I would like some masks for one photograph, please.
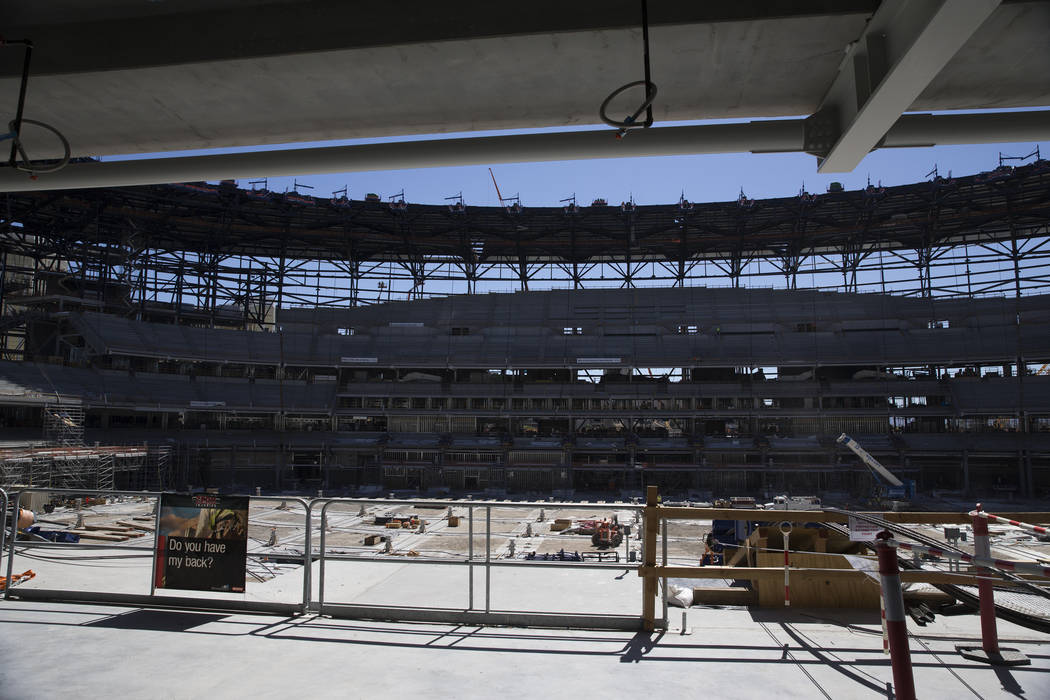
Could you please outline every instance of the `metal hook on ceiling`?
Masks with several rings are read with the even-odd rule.
[[[601,105],[599,112],[600,119],[608,125],[618,129],[616,139],[622,139],[629,129],[640,128],[649,128],[653,123],[652,103],[657,93],[657,86],[651,81],[647,7],[647,0],[642,0],[643,59],[644,65],[644,80],[630,82],[618,88],[608,95]],[[607,114],[607,109],[611,101],[622,93],[637,86],[645,86],[645,99],[632,114],[619,121],[610,118]],[[644,121],[637,121],[643,112],[647,113]]]

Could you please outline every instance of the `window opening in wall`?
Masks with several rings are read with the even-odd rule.
[[[679,334],[685,334],[694,335],[699,332],[699,327],[696,325],[680,325],[676,327]]]
[[[563,335],[583,335],[583,327],[563,327]]]
[[[1032,432],[1050,432],[1050,418],[1046,417],[1033,417],[1030,423]]]
[[[621,437],[626,436],[629,432],[629,427],[624,420],[618,419],[577,419],[574,426],[575,432],[578,437]]]
[[[1005,416],[975,416],[962,418],[950,418],[947,422],[949,431],[954,432],[1015,432],[1019,430],[1020,423],[1017,417]]]
[[[638,367],[633,369],[632,374],[632,381],[644,380],[657,381],[679,382],[684,379],[683,369],[679,367],[670,368],[662,367]]]
[[[641,438],[673,438],[682,437],[685,433],[685,424],[682,420],[671,418],[667,419],[661,418],[643,418],[635,421],[633,430],[634,434]]]
[[[581,369],[576,371],[576,380],[579,382],[600,383],[604,377],[604,370],[598,369]]]
[[[355,334],[355,329],[351,327],[344,328],[338,328],[337,331],[339,335],[350,336]]]
[[[294,478],[298,480],[313,481],[318,481],[321,477],[321,463],[322,459],[320,453],[295,453],[293,456],[293,468]]]
[[[932,320],[928,322],[928,328],[933,329],[947,329],[951,326],[948,320]]]

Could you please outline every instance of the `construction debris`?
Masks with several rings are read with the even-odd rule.
[[[21,582],[34,578],[36,575],[32,570],[28,570],[20,574],[13,574],[9,584],[13,586]],[[0,577],[0,591],[6,590],[9,583],[7,577]]]

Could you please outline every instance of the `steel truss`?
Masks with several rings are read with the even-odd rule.
[[[181,323],[273,328],[275,306],[343,307],[450,294],[561,288],[672,286],[760,286],[928,296],[1019,295],[1050,292],[1050,162],[1040,162],[959,179],[939,179],[905,186],[764,200],[741,199],[728,203],[535,208],[447,206],[332,200],[237,189],[231,184],[7,194],[0,251],[0,300],[8,326],[42,297],[63,297],[133,316],[166,315]]]

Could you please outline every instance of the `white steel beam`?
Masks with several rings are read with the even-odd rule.
[[[884,0],[859,39],[851,45],[835,79],[814,116],[822,119],[830,148],[815,147],[819,160],[818,170],[823,173],[852,171],[879,142],[955,54],[1000,4],[1000,0]]]
[[[786,119],[741,123],[653,128],[619,141],[610,130],[603,130],[395,142],[377,144],[270,150],[224,154],[74,163],[57,172],[32,177],[13,168],[0,168],[0,193],[7,192],[126,186],[272,176],[284,176],[509,163],[745,152],[761,153],[805,151],[806,119]],[[879,146],[900,147],[1038,141],[1050,139],[1050,110],[969,114],[910,114],[900,117]]]

